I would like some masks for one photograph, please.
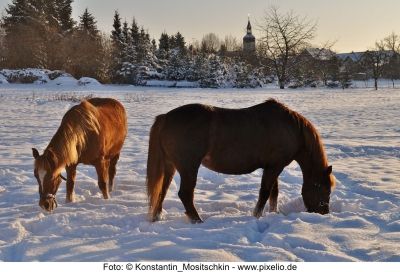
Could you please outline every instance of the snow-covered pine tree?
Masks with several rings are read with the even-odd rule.
[[[195,54],[191,55],[188,59],[188,66],[186,75],[186,79],[189,81],[199,81],[203,80],[206,76],[207,66],[207,57],[205,54],[199,53],[201,54]]]
[[[118,70],[118,74],[119,74],[121,78],[120,83],[131,84],[137,84],[138,65],[137,64],[137,49],[138,39],[135,34],[137,30],[136,29],[136,23],[134,20],[130,29],[126,20],[123,24],[121,36],[122,37],[121,60],[122,64],[120,70]]]
[[[156,70],[157,66],[157,61],[155,55],[153,54],[152,47],[149,34],[145,31],[143,27],[141,27],[139,35],[139,40],[137,48],[137,56],[138,74],[137,78],[138,84],[144,84],[147,80],[151,78],[151,75],[157,72]]]
[[[168,64],[165,68],[164,73],[167,79],[176,81],[183,80],[187,79],[188,67],[188,60],[186,56],[182,51],[177,48],[170,50],[170,56]]]
[[[225,74],[226,76],[225,68],[220,59],[218,55],[210,54],[207,63],[204,78],[200,79],[200,86],[204,88],[217,88],[226,86],[225,81]]]
[[[236,77],[234,83],[234,87],[239,88],[254,88],[259,87],[261,86],[261,82],[259,78],[258,73],[252,66],[245,62],[239,60],[235,65],[234,69],[236,73]]]

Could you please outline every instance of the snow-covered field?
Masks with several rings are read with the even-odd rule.
[[[0,261],[140,261],[144,260],[215,261],[400,261],[400,90],[395,90],[273,90],[269,89],[243,90],[158,89],[110,86],[77,87],[29,85],[0,85]],[[262,102],[271,97],[276,98],[309,118],[320,129],[337,181],[337,186],[331,197],[331,213],[323,216],[304,212],[300,191],[302,183],[301,171],[296,163],[292,163],[280,176],[279,214],[266,214],[257,221],[251,214],[257,200],[262,172],[258,170],[248,175],[230,176],[214,173],[204,168],[200,168],[195,199],[199,211],[205,220],[204,224],[191,225],[183,214],[183,207],[177,196],[180,180],[179,175],[175,176],[164,204],[164,221],[150,223],[146,220],[147,208],[145,178],[149,129],[155,116],[183,104],[197,102],[233,108],[244,107]],[[129,131],[118,167],[115,189],[110,200],[104,201],[97,186],[95,168],[87,166],[78,167],[75,203],[64,204],[65,188],[61,186],[58,193],[59,207],[52,213],[45,213],[38,205],[38,185],[33,175],[31,147],[36,147],[42,152],[59,126],[62,116],[75,103],[61,100],[72,93],[79,97],[90,95],[116,98],[123,102],[129,115]]]

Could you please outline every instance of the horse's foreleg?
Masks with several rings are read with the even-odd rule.
[[[67,203],[75,201],[74,200],[74,187],[76,175],[76,170],[77,164],[66,167],[67,176],[66,189],[66,201]]]
[[[114,188],[114,180],[116,173],[116,165],[119,159],[119,154],[112,158],[110,162],[109,173],[109,192],[112,192]]]
[[[197,170],[188,173],[184,172],[180,172],[181,179],[181,183],[178,195],[182,202],[184,206],[186,211],[186,215],[188,216],[192,223],[201,223],[203,222],[198,213],[194,205],[194,190],[196,185],[197,175]]]
[[[108,199],[110,198],[109,191],[109,174],[110,160],[102,158],[95,165],[98,177],[98,185],[103,195],[104,199]]]
[[[253,215],[257,218],[261,217],[262,214],[267,200],[270,197],[271,191],[274,191],[273,187],[277,181],[279,175],[282,170],[282,169],[277,170],[275,169],[264,169],[264,170],[261,183],[261,187],[259,193],[259,198],[253,213]],[[275,196],[275,195],[273,195],[273,199],[271,200],[272,202],[276,201]],[[277,197],[277,193],[276,192],[276,197]]]

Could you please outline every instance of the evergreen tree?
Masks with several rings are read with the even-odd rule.
[[[88,8],[86,8],[83,14],[79,17],[80,19],[79,25],[78,28],[79,30],[87,33],[94,38],[97,38],[99,34],[99,31],[97,27],[97,23],[94,16],[90,13],[89,14]]]
[[[118,47],[121,45],[122,41],[122,30],[121,19],[119,14],[118,11],[115,11],[114,17],[113,28],[111,36],[111,38],[114,44],[114,46]]]
[[[58,16],[59,26],[62,32],[70,32],[72,31],[75,24],[75,23],[72,17],[72,6],[73,0],[55,0],[57,16]]]
[[[122,76],[118,73],[122,67],[123,61],[123,53],[124,46],[123,41],[122,28],[121,19],[118,11],[115,11],[113,25],[113,29],[111,33],[111,56],[112,62],[109,68],[110,69],[109,74],[112,82],[116,83],[121,81]]]
[[[207,67],[206,55],[202,54],[196,54],[198,55],[193,55],[191,59],[189,59],[188,64],[187,72],[186,75],[186,79],[189,81],[200,81],[204,79],[205,79],[206,75]]]
[[[162,33],[160,38],[159,41],[159,49],[160,51],[169,52],[170,48],[170,41],[169,37],[167,33]]]
[[[169,61],[167,67],[165,67],[164,73],[167,79],[170,80],[176,80],[174,81],[185,80],[187,77],[188,65],[188,61],[186,57],[182,54],[180,50],[175,49],[171,51],[171,53]]]
[[[154,40],[153,38],[151,42],[152,44],[152,50],[153,54],[155,54],[157,49],[157,46],[155,38]]]
[[[79,78],[85,76],[97,78],[99,79],[104,69],[104,52],[101,39],[95,18],[86,8],[84,12],[80,17],[78,27],[73,36],[72,42],[71,59],[71,67],[69,67],[70,72],[76,77]]]
[[[182,36],[180,32],[177,32],[175,36],[175,48],[179,49],[181,52],[185,52],[186,50],[185,40],[183,36]]]
[[[169,35],[169,49],[172,49],[176,48],[177,45],[176,42],[175,36],[171,35],[170,37]]]
[[[215,55],[210,55],[208,61],[204,78],[200,79],[200,86],[204,88],[216,88],[223,87],[225,82],[225,68],[221,62],[219,57]]]
[[[6,55],[7,61],[7,66],[11,68],[22,68],[31,67],[46,68],[47,58],[45,47],[46,41],[46,20],[44,16],[43,4],[41,7],[38,1],[28,0],[13,0],[12,4],[8,4],[3,19],[2,27],[4,27],[6,33],[5,38]]]
[[[140,36],[139,32],[139,28],[136,22],[135,18],[133,18],[132,23],[130,28],[130,32],[132,43],[137,47],[139,43]]]

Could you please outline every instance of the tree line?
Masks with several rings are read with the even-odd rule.
[[[0,67],[13,69],[28,68],[40,68],[52,70],[63,70],[77,78],[84,76],[95,78],[104,83],[111,83],[143,85],[150,80],[163,80],[196,82],[201,87],[236,87],[240,88],[261,86],[261,84],[276,80],[281,88],[323,85],[349,87],[351,79],[356,79],[360,77],[377,79],[383,77],[395,80],[400,78],[400,39],[396,34],[392,34],[383,40],[376,43],[375,47],[354,57],[346,58],[341,57],[330,50],[331,45],[326,44],[317,48],[311,46],[318,25],[306,17],[302,17],[292,12],[281,13],[277,7],[267,10],[260,26],[261,37],[257,40],[257,50],[253,53],[243,53],[241,44],[232,36],[227,36],[223,39],[212,33],[204,35],[202,40],[187,44],[183,35],[179,32],[174,34],[162,33],[158,40],[151,38],[148,32],[133,18],[129,21],[123,20],[116,10],[114,14],[113,29],[109,35],[99,31],[94,15],[86,8],[77,21],[72,18],[72,0],[13,0],[6,8],[1,21],[0,44]]]

